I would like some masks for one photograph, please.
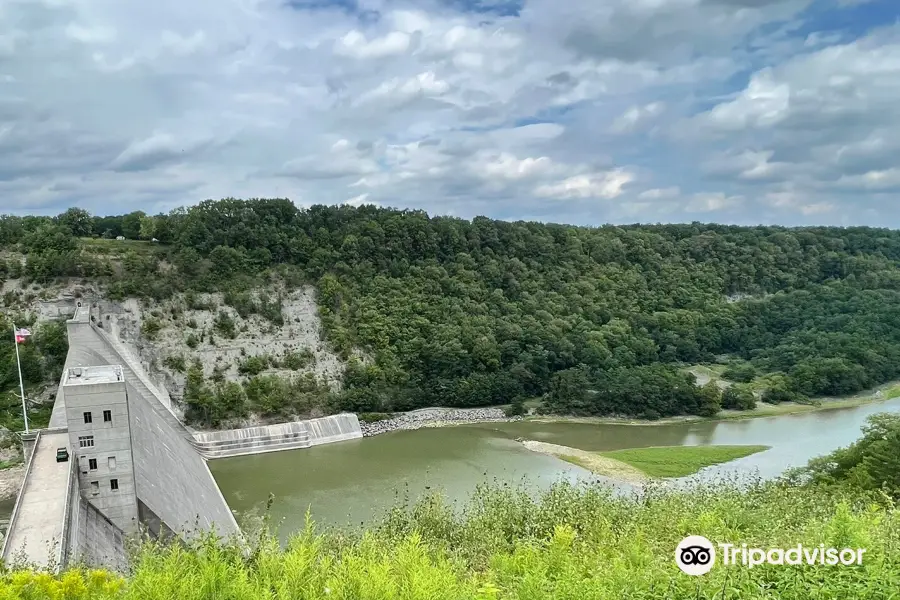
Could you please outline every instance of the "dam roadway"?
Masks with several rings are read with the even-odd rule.
[[[16,561],[21,558],[27,563],[46,568],[60,562],[61,544],[53,548],[52,540],[64,540],[67,523],[66,513],[71,470],[70,462],[56,462],[57,448],[68,447],[69,439],[68,433],[41,433],[37,438],[18,504],[18,512],[13,514],[11,521],[17,525],[9,528],[9,534],[4,542],[3,561]]]

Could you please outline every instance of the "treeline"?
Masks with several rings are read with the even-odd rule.
[[[176,291],[239,290],[276,276],[292,285],[315,283],[327,338],[348,361],[344,393],[330,401],[333,408],[377,413],[433,405],[468,406],[509,403],[521,398],[546,395],[549,409],[594,414],[664,415],[708,412],[749,398],[716,398],[693,388],[677,366],[726,358],[743,378],[772,373],[764,399],[775,402],[854,392],[900,376],[900,232],[885,229],[749,227],[701,224],[582,227],[476,218],[471,221],[368,206],[298,208],[286,199],[240,200],[225,199],[150,217],[140,214],[98,218],[73,208],[57,217],[0,217],[0,244],[26,252],[25,275],[34,278],[69,275],[105,278],[113,294],[163,298]],[[125,252],[118,266],[96,253],[96,244],[78,243],[79,236],[113,237],[121,232],[124,237],[160,240]],[[368,360],[351,359],[353,348],[362,348]]]

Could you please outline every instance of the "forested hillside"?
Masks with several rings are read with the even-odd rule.
[[[699,388],[676,366],[714,360],[727,361],[735,381],[769,373],[764,399],[773,402],[851,393],[899,377],[900,368],[900,232],[885,229],[746,227],[701,224],[586,227],[477,219],[470,221],[374,207],[295,207],[289,200],[208,201],[167,215],[95,217],[75,208],[57,217],[0,218],[0,245],[10,257],[0,265],[0,276],[44,280],[62,275],[102,279],[113,296],[135,295],[164,298],[176,291],[240,290],[276,278],[293,286],[306,281],[318,286],[320,311],[329,342],[349,361],[343,392],[329,399],[333,410],[390,411],[432,405],[469,406],[508,403],[518,398],[544,395],[548,411],[578,414],[622,414],[653,417],[681,414],[715,414],[723,400],[715,389]],[[159,242],[126,242],[117,262],[102,252],[104,239],[118,236]],[[370,360],[350,359],[353,347],[362,349]],[[16,258],[15,251],[28,256],[23,267]]]

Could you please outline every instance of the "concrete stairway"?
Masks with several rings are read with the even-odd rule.
[[[193,436],[176,415],[172,409],[170,399],[159,391],[159,390],[147,377],[141,365],[122,347],[120,343],[105,331],[91,324],[91,327],[103,343],[96,345],[93,349],[110,364],[120,364],[124,372],[125,380],[147,399],[154,409],[166,422],[193,442]]]

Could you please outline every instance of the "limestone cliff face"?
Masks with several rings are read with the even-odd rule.
[[[313,288],[289,289],[277,286],[252,290],[248,296],[255,302],[261,299],[280,303],[281,323],[277,324],[260,314],[241,314],[226,302],[222,293],[186,295],[180,294],[160,302],[138,300],[134,298],[118,301],[108,299],[100,287],[90,282],[73,280],[59,284],[23,286],[20,280],[8,280],[3,285],[1,303],[9,301],[16,306],[7,307],[32,312],[41,320],[70,318],[74,313],[77,303],[94,306],[100,326],[121,343],[125,351],[140,364],[155,386],[167,392],[176,408],[183,397],[186,368],[195,360],[199,360],[208,379],[218,372],[226,381],[243,379],[238,366],[254,356],[275,358],[260,373],[287,376],[311,373],[334,389],[339,387],[344,365],[341,359],[324,343]],[[233,324],[233,339],[221,332],[215,321],[225,314]],[[291,368],[283,364],[288,355],[302,356],[303,360]],[[55,396],[55,384],[44,393],[44,400],[51,402]]]
[[[222,293],[196,295],[190,302],[182,295],[154,304],[129,299],[122,303],[103,302],[100,311],[111,318],[103,320],[103,327],[137,353],[143,362],[149,364],[151,372],[164,377],[166,386],[174,398],[181,398],[184,386],[185,374],[172,366],[181,356],[189,361],[199,359],[208,378],[218,369],[226,380],[240,380],[239,364],[251,357],[269,356],[279,359],[290,353],[309,351],[313,356],[302,369],[266,368],[262,372],[287,374],[310,372],[335,386],[339,385],[343,367],[341,360],[323,342],[313,288],[304,288],[288,292],[281,290],[255,290],[254,294],[273,296],[280,291],[283,295],[280,303],[283,324],[278,325],[257,314],[241,317],[237,310],[225,304]],[[225,314],[234,324],[234,338],[230,338],[215,327],[219,314]],[[150,336],[148,323],[158,324],[160,329]],[[193,349],[188,344],[192,339],[197,341]]]

